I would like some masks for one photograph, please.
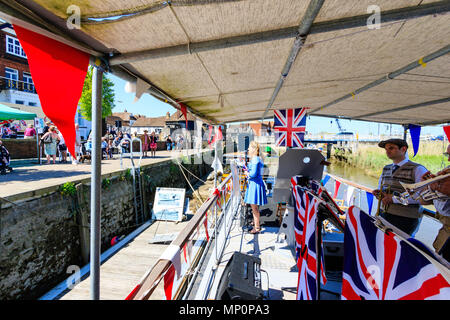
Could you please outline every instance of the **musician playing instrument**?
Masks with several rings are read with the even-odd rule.
[[[401,139],[388,139],[390,140],[381,141],[378,146],[385,149],[387,157],[393,161],[393,163],[385,166],[379,181],[379,189],[374,190],[373,193],[381,202],[381,211],[379,215],[387,221],[404,232],[412,236],[417,230],[423,215],[420,210],[420,204],[418,200],[410,201],[408,205],[402,205],[394,195],[399,194],[405,191],[400,182],[407,183],[415,183],[420,182],[422,177],[427,170],[424,166],[410,161],[407,154],[408,145],[406,141]]]
[[[430,184],[430,189],[433,191],[437,191],[449,197],[445,199],[438,199],[427,201],[421,201],[421,204],[433,204],[436,209],[436,216],[443,225],[439,231],[433,245],[437,253],[442,255],[447,261],[450,261],[450,246],[449,242],[450,230],[450,177],[446,178]],[[429,171],[423,175],[422,179],[427,180],[442,175],[450,173],[450,166],[448,166],[435,175],[431,174]],[[447,148],[447,150],[444,154],[450,163],[450,143]]]

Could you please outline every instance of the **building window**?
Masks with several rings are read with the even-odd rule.
[[[23,87],[24,91],[29,92],[34,92],[34,86],[32,78],[30,73],[24,72],[23,73]]]
[[[17,104],[24,105],[25,104],[24,101],[20,100],[16,100],[15,103]]]
[[[18,89],[18,71],[14,69],[5,67],[5,69],[6,87],[9,88]]]
[[[31,106],[37,106],[37,103],[33,102],[29,102],[28,105]]]
[[[27,58],[25,53],[23,49],[20,44],[20,43],[18,39],[8,35],[6,35],[6,52],[23,58]]]

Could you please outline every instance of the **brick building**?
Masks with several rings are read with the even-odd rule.
[[[20,105],[33,106],[40,106],[40,102],[33,83],[26,56],[14,31],[11,26],[7,24],[0,25],[0,27],[4,27],[0,31],[0,102],[7,102]]]
[[[18,39],[14,30],[9,23],[0,24],[0,103],[4,102],[13,105],[8,105],[24,111],[36,113],[40,117],[44,118],[45,116],[42,111],[41,104],[32,79],[26,55]],[[79,126],[82,139],[87,139],[91,129],[91,122],[86,120],[78,111],[74,120]],[[36,106],[36,110],[32,109]]]

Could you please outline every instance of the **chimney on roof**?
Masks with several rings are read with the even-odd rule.
[[[166,115],[166,119],[169,119],[170,117],[170,112],[167,112]]]

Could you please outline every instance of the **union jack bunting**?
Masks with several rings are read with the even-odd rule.
[[[316,196],[320,197],[323,191],[326,190],[319,182],[310,179],[308,182],[308,186],[309,185],[311,190]],[[290,181],[291,183],[291,188],[293,191],[295,187],[300,185],[300,182],[303,177],[298,175],[297,176],[293,176]]]
[[[2,120],[4,121],[0,121],[0,125],[3,125],[1,126],[12,123],[14,120]]]
[[[439,270],[439,263],[428,258],[423,253],[423,244],[421,250],[416,250],[412,245],[418,246],[418,240],[412,239],[405,240],[391,232],[385,233],[374,225],[375,219],[355,206],[348,208],[344,237],[344,264],[342,294],[342,299],[355,300],[413,300],[436,299],[448,299],[450,295],[450,287],[449,283]],[[447,272],[445,265],[442,269]],[[428,252],[429,257],[434,255]]]
[[[312,194],[298,186],[293,189],[295,201],[294,214],[294,230],[296,241],[296,258],[298,270],[297,300],[315,300],[317,291],[316,284],[317,273],[316,236],[316,226],[317,210],[319,202]],[[322,249],[321,262],[321,282],[325,285],[326,279],[324,265],[324,258]]]
[[[274,110],[274,120],[275,142],[277,146],[296,147],[303,148],[304,137],[305,133],[306,121],[306,108],[298,108],[296,109]]]

